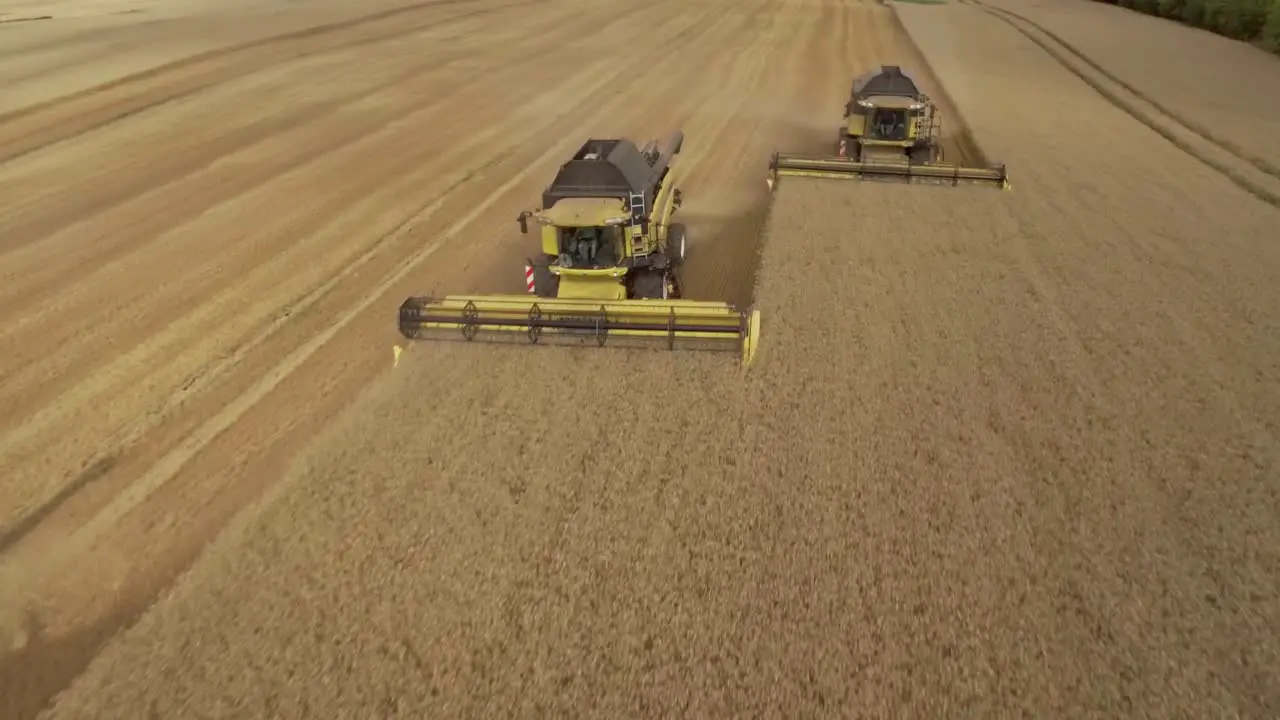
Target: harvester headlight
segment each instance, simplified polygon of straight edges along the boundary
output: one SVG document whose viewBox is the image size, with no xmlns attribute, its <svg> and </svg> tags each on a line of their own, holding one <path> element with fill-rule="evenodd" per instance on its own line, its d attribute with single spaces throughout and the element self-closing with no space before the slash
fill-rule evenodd
<svg viewBox="0 0 1280 720">
<path fill-rule="evenodd" d="M 915 103 L 910 106 L 909 109 L 914 110 L 920 110 L 924 109 L 924 104 L 920 103 Z"/>
<path fill-rule="evenodd" d="M 874 106 L 869 102 L 865 100 L 860 100 L 856 103 L 861 107 L 866 108 L 873 108 Z"/>
</svg>

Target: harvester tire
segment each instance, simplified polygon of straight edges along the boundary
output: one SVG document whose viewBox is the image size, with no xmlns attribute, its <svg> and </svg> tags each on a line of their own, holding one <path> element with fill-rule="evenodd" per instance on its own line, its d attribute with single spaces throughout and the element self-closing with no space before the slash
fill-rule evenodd
<svg viewBox="0 0 1280 720">
<path fill-rule="evenodd" d="M 686 229 L 683 224 L 672 224 L 668 230 L 668 251 L 669 259 L 675 264 L 682 264 L 685 260 L 687 256 L 687 238 Z"/>
<path fill-rule="evenodd" d="M 632 288 L 634 299 L 666 299 L 667 289 L 665 274 L 661 272 L 648 271 L 650 272 L 642 272 L 635 277 Z"/>
<path fill-rule="evenodd" d="M 534 267 L 534 293 L 537 297 L 550 298 L 556 297 L 558 293 L 559 280 L 559 276 L 551 272 L 549 266 L 545 264 L 536 264 Z"/>
</svg>

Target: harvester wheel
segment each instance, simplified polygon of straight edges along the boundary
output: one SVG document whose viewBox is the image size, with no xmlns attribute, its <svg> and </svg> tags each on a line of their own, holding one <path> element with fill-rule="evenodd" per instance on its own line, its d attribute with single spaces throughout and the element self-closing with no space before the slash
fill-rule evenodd
<svg viewBox="0 0 1280 720">
<path fill-rule="evenodd" d="M 682 224 L 672 224 L 668 230 L 668 253 L 672 262 L 676 264 L 680 264 L 684 262 L 687 256 L 687 238 L 685 226 Z"/>
<path fill-rule="evenodd" d="M 668 299 L 668 286 L 665 273 L 649 271 L 638 274 L 635 278 L 632 286 L 634 299 Z"/>
</svg>

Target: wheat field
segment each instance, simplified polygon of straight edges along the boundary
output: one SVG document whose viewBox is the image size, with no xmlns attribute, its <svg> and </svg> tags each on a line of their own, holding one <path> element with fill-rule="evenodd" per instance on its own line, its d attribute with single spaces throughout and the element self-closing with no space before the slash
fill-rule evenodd
<svg viewBox="0 0 1280 720">
<path fill-rule="evenodd" d="M 1280 214 L 1241 173 L 1267 171 L 1228 143 L 1199 134 L 1167 88 L 1051 22 L 1094 12 L 1083 0 L 887 5 L 811 0 L 517 4 L 475 1 L 350 9 L 320 2 L 312 19 L 247 3 L 177 12 L 150 31 L 125 15 L 21 26 L 0 80 L 33 95 L 0 122 L 0 213 L 0 312 L 8 315 L 0 426 L 0 618 L 0 717 L 667 717 L 1274 717 L 1280 702 L 1280 489 L 1276 488 L 1280 410 Z M 690 235 L 689 293 L 758 308 L 764 320 L 760 358 L 745 371 L 728 355 L 417 343 L 391 368 L 392 312 L 405 295 L 432 291 L 519 291 L 524 244 L 511 221 L 586 134 L 659 135 L 677 126 L 687 133 L 680 174 Z M 949 157 L 1010 165 L 1011 191 L 783 178 L 771 195 L 763 180 L 770 151 L 826 152 L 852 77 L 880 63 L 903 64 L 943 106 Z M 166 45 L 119 59 L 126 80 L 99 89 L 84 77 L 110 46 L 168 28 Z M 68 83 L 55 99 L 30 79 L 42 74 Z M 183 27 L 219 27 L 176 51 Z M 1135 56 L 1147 35 L 1125 31 Z"/>
</svg>

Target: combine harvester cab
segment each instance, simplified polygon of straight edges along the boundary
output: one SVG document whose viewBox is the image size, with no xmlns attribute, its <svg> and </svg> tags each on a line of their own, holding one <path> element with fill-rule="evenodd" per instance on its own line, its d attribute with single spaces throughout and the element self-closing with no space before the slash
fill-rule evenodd
<svg viewBox="0 0 1280 720">
<path fill-rule="evenodd" d="M 845 111 L 844 123 L 840 129 L 834 157 L 776 153 L 772 159 L 768 181 L 771 189 L 780 175 L 939 184 L 986 184 L 1008 189 L 1010 183 L 1004 165 L 982 168 L 965 167 L 944 162 L 941 141 L 941 118 L 934 104 L 898 66 L 882 66 L 878 71 L 855 80 Z"/>
<path fill-rule="evenodd" d="M 399 309 L 399 328 L 404 337 L 565 344 L 585 344 L 740 352 L 744 366 L 754 358 L 760 323 L 758 310 L 740 311 L 725 303 L 683 300 L 679 272 L 687 251 L 684 226 L 670 221 L 682 202 L 681 191 L 673 187 L 672 165 L 681 148 L 684 136 L 679 130 L 661 142 L 652 141 L 640 149 L 629 139 L 589 139 L 561 169 L 543 194 L 541 209 L 521 213 L 516 222 L 526 235 L 535 224 L 541 239 L 541 254 L 526 263 L 529 295 L 411 297 Z"/>
</svg>

